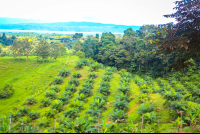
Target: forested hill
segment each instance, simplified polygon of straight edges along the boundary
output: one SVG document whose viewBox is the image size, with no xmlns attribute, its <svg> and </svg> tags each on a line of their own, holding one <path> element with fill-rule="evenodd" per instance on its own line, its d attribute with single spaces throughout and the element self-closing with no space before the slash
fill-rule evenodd
<svg viewBox="0 0 200 134">
<path fill-rule="evenodd" d="M 4 22 L 2 18 L 0 18 L 0 29 L 19 30 L 36 30 L 55 31 L 62 31 L 81 32 L 108 32 L 119 33 L 123 33 L 125 29 L 131 28 L 134 30 L 139 30 L 140 26 L 132 26 L 120 25 L 110 24 L 106 24 L 91 22 L 65 22 L 47 23 L 40 23 L 42 22 L 37 23 L 37 21 L 29 21 L 28 23 L 21 23 L 21 21 L 13 21 L 13 23 L 9 21 Z M 27 22 L 29 20 L 25 21 Z M 31 22 L 33 23 L 30 23 Z"/>
</svg>

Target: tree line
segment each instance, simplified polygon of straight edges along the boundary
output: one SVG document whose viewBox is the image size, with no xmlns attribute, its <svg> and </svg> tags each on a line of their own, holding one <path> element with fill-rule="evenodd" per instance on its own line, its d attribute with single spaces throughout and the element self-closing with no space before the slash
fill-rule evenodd
<svg viewBox="0 0 200 134">
<path fill-rule="evenodd" d="M 42 59 L 44 63 L 44 59 L 48 58 L 49 57 L 54 59 L 55 60 L 57 59 L 59 55 L 64 56 L 62 55 L 66 52 L 66 48 L 61 44 L 58 44 L 54 42 L 55 43 L 49 44 L 45 39 L 41 39 L 39 42 L 39 43 L 34 44 L 32 40 L 28 38 L 21 38 L 23 39 L 18 38 L 20 39 L 15 39 L 13 42 L 13 44 L 10 49 L 11 49 L 12 52 L 14 57 L 18 57 L 19 61 L 20 59 L 21 55 L 26 56 L 26 61 L 28 60 L 28 56 L 33 55 L 43 58 Z"/>
</svg>

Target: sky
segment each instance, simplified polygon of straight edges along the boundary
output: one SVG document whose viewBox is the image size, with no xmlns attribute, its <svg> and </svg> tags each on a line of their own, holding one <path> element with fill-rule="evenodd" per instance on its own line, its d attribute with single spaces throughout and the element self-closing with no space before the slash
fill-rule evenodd
<svg viewBox="0 0 200 134">
<path fill-rule="evenodd" d="M 0 17 L 20 18 L 29 19 L 36 19 L 45 20 L 51 22 L 65 22 L 74 21 L 78 22 L 82 21 L 93 22 L 98 22 L 108 24 L 132 25 L 141 26 L 147 24 L 164 24 L 170 22 L 175 22 L 176 19 L 166 18 L 162 16 L 166 14 L 170 14 L 176 11 L 172 9 L 175 7 L 175 0 L 0 0 Z"/>
</svg>

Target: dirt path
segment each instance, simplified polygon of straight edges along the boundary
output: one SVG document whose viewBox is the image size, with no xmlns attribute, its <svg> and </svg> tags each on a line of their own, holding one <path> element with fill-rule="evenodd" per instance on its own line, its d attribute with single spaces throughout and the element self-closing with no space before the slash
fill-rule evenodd
<svg viewBox="0 0 200 134">
<path fill-rule="evenodd" d="M 131 110 L 127 113 L 128 115 L 135 110 L 138 106 L 137 102 L 136 105 L 134 108 L 130 109 Z"/>
</svg>

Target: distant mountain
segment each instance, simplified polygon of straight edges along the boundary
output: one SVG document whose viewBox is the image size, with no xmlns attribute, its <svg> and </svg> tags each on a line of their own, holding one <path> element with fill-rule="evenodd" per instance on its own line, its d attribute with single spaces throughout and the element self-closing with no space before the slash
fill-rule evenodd
<svg viewBox="0 0 200 134">
<path fill-rule="evenodd" d="M 50 21 L 46 21 L 37 19 L 28 19 L 14 18 L 7 18 L 3 17 L 2 19 L 0 16 L 0 25 L 3 24 L 13 24 L 28 23 L 47 23 Z"/>
<path fill-rule="evenodd" d="M 109 32 L 118 33 L 122 33 L 128 28 L 132 28 L 133 30 L 137 30 L 141 27 L 139 26 L 131 26 L 123 25 L 107 24 L 91 22 L 57 22 L 53 23 L 41 22 L 39 22 L 43 20 L 26 19 L 8 18 L 0 18 L 0 29 L 19 30 L 32 30 L 51 31 L 60 31 L 79 32 Z"/>
</svg>

